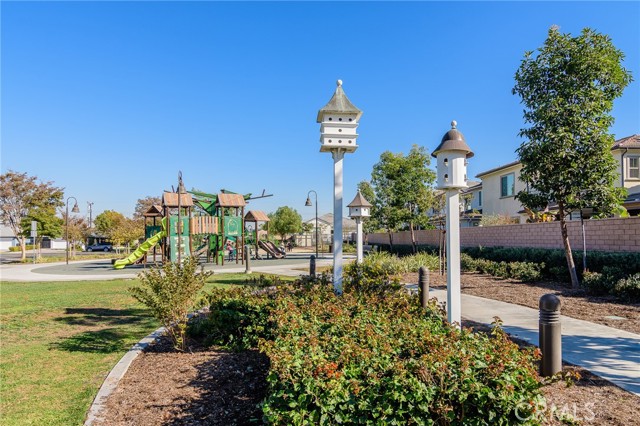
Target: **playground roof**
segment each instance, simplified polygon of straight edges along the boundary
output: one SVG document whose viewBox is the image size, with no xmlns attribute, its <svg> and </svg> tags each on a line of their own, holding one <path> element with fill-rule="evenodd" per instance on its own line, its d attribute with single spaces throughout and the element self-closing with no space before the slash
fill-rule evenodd
<svg viewBox="0 0 640 426">
<path fill-rule="evenodd" d="M 145 217 L 154 217 L 161 216 L 162 214 L 162 207 L 158 205 L 153 205 L 142 215 Z"/>
<path fill-rule="evenodd" d="M 246 205 L 246 202 L 243 195 L 239 194 L 229 194 L 221 193 L 217 195 L 217 199 L 216 206 L 225 207 L 242 207 Z"/>
<path fill-rule="evenodd" d="M 265 222 L 269 222 L 270 220 L 266 213 L 262 212 L 264 211 L 250 210 L 245 216 L 245 221 L 256 222 L 260 221 Z"/>
<path fill-rule="evenodd" d="M 164 192 L 162 200 L 162 204 L 167 207 L 178 207 L 178 193 Z M 191 195 L 192 194 L 184 193 L 180 195 L 180 207 L 189 207 L 193 206 L 193 199 Z"/>
</svg>

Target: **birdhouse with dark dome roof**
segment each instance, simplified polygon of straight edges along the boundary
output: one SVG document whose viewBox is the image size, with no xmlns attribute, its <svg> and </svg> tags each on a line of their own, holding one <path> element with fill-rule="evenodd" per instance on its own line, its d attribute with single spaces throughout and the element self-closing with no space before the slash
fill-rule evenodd
<svg viewBox="0 0 640 426">
<path fill-rule="evenodd" d="M 456 120 L 451 122 L 452 128 L 443 137 L 440 144 L 431 155 L 437 159 L 437 189 L 459 189 L 467 187 L 467 159 L 474 155 L 467 144 L 463 135 L 457 128 Z"/>
</svg>

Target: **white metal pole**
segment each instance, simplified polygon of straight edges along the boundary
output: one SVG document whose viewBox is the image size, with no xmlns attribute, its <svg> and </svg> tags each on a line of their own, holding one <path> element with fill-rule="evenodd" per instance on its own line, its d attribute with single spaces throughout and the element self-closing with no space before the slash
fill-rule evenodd
<svg viewBox="0 0 640 426">
<path fill-rule="evenodd" d="M 334 226 L 333 247 L 334 269 L 333 274 L 334 292 L 339 295 L 342 294 L 342 269 L 343 265 L 342 252 L 342 227 L 343 175 L 343 164 L 344 152 L 340 150 L 332 151 L 334 163 Z"/>
<path fill-rule="evenodd" d="M 357 263 L 361 264 L 363 261 L 363 227 L 362 218 L 357 217 L 359 218 L 356 218 L 357 232 Z"/>
<path fill-rule="evenodd" d="M 448 320 L 451 324 L 457 323 L 459 328 L 461 321 L 461 303 L 460 268 L 460 236 L 459 213 L 459 197 L 458 190 L 446 190 L 446 231 L 447 271 L 447 312 Z"/>
</svg>

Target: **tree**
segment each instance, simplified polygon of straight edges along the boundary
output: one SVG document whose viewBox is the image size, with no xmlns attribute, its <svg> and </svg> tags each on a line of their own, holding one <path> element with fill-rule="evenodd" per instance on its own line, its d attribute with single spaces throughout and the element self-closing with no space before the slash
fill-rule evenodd
<svg viewBox="0 0 640 426">
<path fill-rule="evenodd" d="M 0 176 L 0 219 L 11 228 L 14 235 L 20 242 L 22 260 L 26 260 L 26 236 L 30 234 L 31 220 L 41 220 L 41 224 L 55 222 L 55 208 L 63 206 L 63 189 L 53 186 L 53 182 L 37 182 L 37 177 L 29 176 L 25 173 L 10 171 Z M 58 236 L 52 233 L 52 237 Z"/>
<path fill-rule="evenodd" d="M 156 196 L 148 196 L 144 198 L 138 199 L 133 216 L 134 219 L 143 219 L 143 214 L 147 212 L 149 208 L 155 205 L 161 205 L 161 198 Z"/>
<path fill-rule="evenodd" d="M 577 37 L 560 33 L 557 27 L 552 27 L 545 42 L 536 55 L 528 51 L 515 75 L 516 83 L 512 93 L 519 95 L 524 106 L 524 121 L 530 125 L 518 134 L 526 138 L 517 151 L 523 166 L 520 177 L 529 190 L 519 192 L 516 197 L 525 207 L 535 211 L 543 210 L 550 203 L 557 203 L 562 238 L 573 288 L 579 286 L 567 231 L 566 218 L 571 212 L 590 206 L 601 214 L 610 214 L 624 197 L 624 189 L 614 188 L 617 165 L 612 156 L 611 148 L 615 138 L 608 131 L 614 120 L 610 113 L 615 99 L 620 96 L 631 80 L 631 73 L 621 66 L 624 54 L 614 47 L 609 37 L 587 28 Z"/>
<path fill-rule="evenodd" d="M 144 236 L 144 229 L 142 221 L 128 218 L 118 212 L 111 210 L 106 210 L 96 217 L 95 222 L 96 230 L 102 235 L 107 238 L 116 246 L 126 245 L 127 247 Z"/>
<path fill-rule="evenodd" d="M 284 242 L 288 234 L 292 234 L 300 232 L 302 228 L 302 217 L 296 210 L 286 206 L 278 208 L 276 212 L 268 215 L 270 219 L 269 226 L 269 230 L 280 236 L 281 241 Z"/>
<path fill-rule="evenodd" d="M 89 227 L 87 221 L 82 217 L 69 216 L 67 225 L 67 221 L 66 212 L 63 215 L 63 220 L 65 224 L 65 227 L 68 226 L 68 243 L 71 248 L 71 256 L 75 258 L 77 243 L 82 242 L 86 240 L 90 233 Z"/>
<path fill-rule="evenodd" d="M 371 185 L 375 195 L 372 204 L 374 204 L 373 214 L 379 225 L 389 232 L 390 245 L 393 246 L 393 233 L 403 227 L 408 227 L 411 233 L 413 253 L 417 251 L 415 232 L 417 226 L 426 226 L 428 221 L 427 212 L 433 202 L 434 196 L 432 186 L 435 179 L 435 173 L 429 169 L 430 158 L 423 147 L 414 144 L 407 156 L 402 153 L 394 154 L 388 151 L 382 153 L 379 162 L 374 165 L 372 173 Z"/>
</svg>

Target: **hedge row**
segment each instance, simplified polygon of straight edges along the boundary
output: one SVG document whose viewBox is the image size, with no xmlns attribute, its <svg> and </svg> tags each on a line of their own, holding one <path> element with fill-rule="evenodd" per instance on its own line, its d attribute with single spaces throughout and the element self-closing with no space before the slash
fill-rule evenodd
<svg viewBox="0 0 640 426">
<path fill-rule="evenodd" d="M 476 259 L 484 259 L 497 262 L 523 262 L 534 263 L 545 266 L 540 271 L 543 278 L 556 279 L 564 281 L 569 281 L 566 258 L 564 250 L 556 249 L 528 248 L 498 247 L 463 247 L 460 251 Z M 602 273 L 605 267 L 616 268 L 621 275 L 629 276 L 640 271 L 640 252 L 615 252 L 587 251 L 587 266 L 589 271 Z M 411 254 L 411 246 L 395 246 L 391 252 L 389 245 L 380 245 L 381 250 L 401 255 Z M 574 250 L 573 255 L 577 270 L 580 275 L 583 268 L 582 250 Z M 438 255 L 438 247 L 424 245 L 417 247 L 419 251 Z"/>
<path fill-rule="evenodd" d="M 531 262 L 515 262 L 495 261 L 483 259 L 476 259 L 465 253 L 461 253 L 461 269 L 464 271 L 476 271 L 481 273 L 485 273 L 502 278 L 508 278 L 520 280 L 526 282 L 531 282 L 540 280 L 542 276 L 541 272 L 545 265 Z"/>
<path fill-rule="evenodd" d="M 509 425 L 539 425 L 532 411 L 542 398 L 534 362 L 536 358 L 535 352 L 519 350 L 498 327 L 491 336 L 458 330 L 447 323 L 435 303 L 424 310 L 416 300 L 403 292 L 367 293 L 346 291 L 342 297 L 336 297 L 329 286 L 299 284 L 281 287 L 268 294 L 251 294 L 246 290 L 214 290 L 209 316 L 191 327 L 192 331 L 210 336 L 211 342 L 226 344 L 235 349 L 253 347 L 257 340 L 259 349 L 269 357 L 268 393 L 262 405 L 265 422 L 278 425 L 328 424 Z"/>
</svg>

